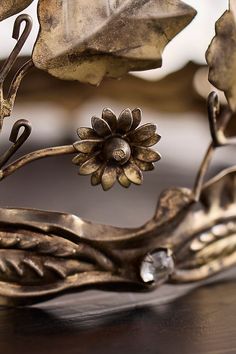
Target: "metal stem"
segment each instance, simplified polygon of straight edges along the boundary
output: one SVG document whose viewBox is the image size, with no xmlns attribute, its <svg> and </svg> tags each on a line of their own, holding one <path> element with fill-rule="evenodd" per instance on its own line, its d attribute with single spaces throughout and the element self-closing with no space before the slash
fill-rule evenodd
<svg viewBox="0 0 236 354">
<path fill-rule="evenodd" d="M 18 120 L 14 125 L 9 140 L 14 144 L 4 153 L 0 159 L 0 168 L 2 168 L 11 158 L 20 148 L 27 140 L 29 137 L 31 133 L 32 129 L 31 124 L 26 120 Z M 23 132 L 19 137 L 19 133 L 21 129 L 21 128 L 24 128 Z"/>
<path fill-rule="evenodd" d="M 12 37 L 17 40 L 17 42 L 9 57 L 4 64 L 0 72 L 0 82 L 4 82 L 5 79 L 15 62 L 24 45 L 30 34 L 32 29 L 32 20 L 30 16 L 24 14 L 19 16 L 18 16 L 15 22 L 13 30 L 13 34 Z M 25 23 L 25 27 L 21 35 L 20 37 L 20 32 L 21 26 L 24 21 Z"/>
<path fill-rule="evenodd" d="M 61 155 L 73 154 L 77 152 L 76 151 L 73 145 L 65 145 L 67 146 L 52 147 L 40 150 L 35 151 L 24 156 L 20 158 L 11 164 L 9 165 L 0 172 L 0 179 L 2 180 L 15 172 L 19 169 L 28 164 L 34 161 L 45 158 L 50 157 Z"/>
<path fill-rule="evenodd" d="M 207 172 L 213 156 L 213 154 L 216 148 L 214 147 L 214 143 L 212 142 L 209 146 L 202 162 L 196 178 L 195 184 L 193 190 L 193 192 L 194 200 L 197 201 L 199 200 L 201 194 L 202 188 L 204 182 L 204 178 Z"/>
<path fill-rule="evenodd" d="M 29 71 L 29 70 L 33 68 L 34 66 L 32 59 L 31 59 L 25 63 L 18 71 L 15 76 L 12 82 L 11 83 L 8 94 L 7 99 L 9 103 L 9 106 L 12 107 L 14 106 L 16 95 L 17 93 L 22 80 Z"/>
<path fill-rule="evenodd" d="M 218 148 L 228 145 L 236 145 L 236 138 L 226 139 L 224 132 L 232 116 L 232 112 L 228 108 L 224 110 L 220 111 L 219 101 L 218 96 L 214 91 L 208 96 L 208 116 L 209 124 L 212 140 L 212 142 L 208 148 L 197 175 L 195 183 L 193 190 L 193 197 L 195 201 L 198 201 L 200 197 L 205 176 L 207 172 L 213 156 L 214 151 Z"/>
</svg>

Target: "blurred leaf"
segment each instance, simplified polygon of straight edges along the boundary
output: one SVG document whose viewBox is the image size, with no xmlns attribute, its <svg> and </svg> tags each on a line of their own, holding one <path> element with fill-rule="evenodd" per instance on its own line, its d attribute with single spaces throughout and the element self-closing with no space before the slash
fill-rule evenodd
<svg viewBox="0 0 236 354">
<path fill-rule="evenodd" d="M 234 111 L 236 111 L 236 5 L 235 0 L 230 0 L 230 9 L 224 13 L 222 17 L 217 21 L 216 26 L 216 35 L 213 40 L 207 52 L 207 59 L 210 71 L 209 72 L 209 80 L 214 86 L 223 91 L 224 91 L 231 108 Z"/>
<path fill-rule="evenodd" d="M 39 7 L 39 18 L 41 29 L 39 37 L 34 51 L 33 58 L 35 65 L 39 68 L 47 71 L 58 78 L 69 80 L 76 80 L 93 84 L 99 84 L 105 76 L 116 78 L 120 77 L 130 71 L 148 70 L 162 66 L 162 52 L 169 41 L 191 22 L 197 12 L 189 6 L 178 0 L 95 0 L 76 0 L 65 3 L 59 0 L 41 0 Z"/>
<path fill-rule="evenodd" d="M 33 1 L 34 0 L 1 0 L 0 3 L 0 21 L 1 21 L 7 18 L 20 12 L 30 5 Z"/>
</svg>

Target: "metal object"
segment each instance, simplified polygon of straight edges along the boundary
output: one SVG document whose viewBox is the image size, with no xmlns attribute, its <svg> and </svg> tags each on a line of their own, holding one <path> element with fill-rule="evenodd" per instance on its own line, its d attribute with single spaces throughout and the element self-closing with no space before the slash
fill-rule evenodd
<svg viewBox="0 0 236 354">
<path fill-rule="evenodd" d="M 149 148 L 159 142 L 161 137 L 156 132 L 156 126 L 152 124 L 146 124 L 139 127 L 142 116 L 141 109 L 136 109 L 132 111 L 129 109 L 124 110 L 117 119 L 114 113 L 109 109 L 103 109 L 102 118 L 92 117 L 92 128 L 78 128 L 78 135 L 81 140 L 75 143 L 74 146 L 79 153 L 73 160 L 76 165 L 80 166 L 80 175 L 87 175 L 92 174 L 91 181 L 92 185 L 97 185 L 101 183 L 104 190 L 111 189 L 117 179 L 123 187 L 128 188 L 131 183 L 139 185 L 143 183 L 143 176 L 142 171 L 150 171 L 154 169 L 154 163 L 161 159 L 160 154 Z"/>
<path fill-rule="evenodd" d="M 0 159 L 0 168 L 6 164 L 11 158 L 20 148 L 26 141 L 29 137 L 31 133 L 32 129 L 31 124 L 26 120 L 18 120 L 14 125 L 9 139 L 13 144 L 8 150 Z M 25 128 L 24 129 L 23 133 L 19 136 L 18 137 L 21 128 Z"/>
<path fill-rule="evenodd" d="M 0 21 L 1 21 L 7 18 L 20 12 L 30 5 L 31 4 L 33 0 L 9 0 L 1 0 L 0 9 Z"/>
<path fill-rule="evenodd" d="M 12 36 L 17 42 L 9 57 L 5 62 L 3 66 L 0 71 L 0 131 L 1 131 L 3 123 L 4 118 L 10 116 L 12 112 L 14 105 L 17 93 L 22 80 L 27 73 L 33 66 L 32 60 L 30 60 L 21 67 L 12 81 L 6 95 L 4 95 L 4 83 L 11 70 L 27 39 L 28 38 L 32 28 L 32 19 L 27 15 L 21 15 L 16 18 L 13 30 L 13 34 Z M 24 22 L 25 24 L 24 30 L 20 36 L 21 27 Z"/>
<path fill-rule="evenodd" d="M 82 82 L 97 85 L 106 77 L 119 78 L 131 71 L 145 70 L 162 66 L 162 53 L 166 45 L 193 20 L 196 14 L 194 9 L 180 0 L 165 1 L 161 0 L 147 0 L 143 1 L 137 0 L 101 0 L 97 1 L 91 0 L 75 0 L 71 1 L 51 0 L 39 0 L 38 15 L 40 26 L 40 32 L 33 53 L 33 60 L 36 67 L 46 71 L 59 78 L 69 80 L 78 80 Z"/>
<path fill-rule="evenodd" d="M 94 224 L 83 220 L 73 215 L 33 210 L 13 209 L 0 209 L 0 293 L 3 304 L 29 304 L 47 299 L 62 293 L 86 286 L 102 286 L 112 285 L 124 290 L 129 285 L 138 290 L 151 289 L 167 281 L 174 282 L 189 282 L 204 279 L 236 264 L 236 208 L 234 191 L 236 174 L 236 167 L 223 171 L 208 182 L 203 181 L 213 153 L 217 147 L 235 142 L 225 139 L 216 140 L 217 136 L 224 137 L 224 129 L 230 117 L 230 111 L 219 112 L 217 108 L 217 98 L 214 93 L 209 96 L 209 119 L 213 141 L 204 159 L 196 180 L 194 189 L 176 188 L 165 191 L 161 196 L 154 217 L 139 229 L 126 229 Z M 37 159 L 59 154 L 75 153 L 74 146 L 64 146 L 37 151 L 25 156 L 1 170 L 2 179 L 24 165 Z M 87 133 L 94 134 L 92 130 L 82 127 L 79 131 L 80 136 L 87 137 Z"/>
<path fill-rule="evenodd" d="M 236 88 L 235 71 L 236 63 L 235 59 L 236 49 L 236 13 L 235 0 L 229 0 L 229 8 L 216 23 L 216 34 L 211 43 L 207 52 L 206 56 L 209 68 L 209 81 L 217 88 L 225 92 L 225 94 L 230 106 L 233 111 L 236 111 Z"/>
<path fill-rule="evenodd" d="M 44 211 L 0 208 L 0 296 L 2 305 L 19 304 L 27 305 L 87 286 L 116 286 L 118 290 L 123 290 L 130 286 L 138 290 L 149 290 L 168 281 L 181 283 L 201 280 L 226 269 L 236 264 L 236 216 L 235 189 L 236 167 L 223 171 L 209 181 L 203 182 L 215 149 L 236 143 L 235 138 L 227 139 L 224 132 L 233 114 L 227 106 L 221 111 L 216 93 L 211 93 L 208 102 L 208 113 L 212 141 L 200 167 L 193 189 L 175 188 L 164 191 L 160 197 L 155 215 L 143 227 L 132 229 L 117 228 L 88 222 L 72 215 Z M 137 109 L 133 111 L 127 109 L 117 118 L 111 110 L 105 109 L 101 118 L 92 117 L 92 128 L 78 128 L 78 134 L 81 140 L 72 145 L 54 147 L 32 152 L 6 165 L 30 135 L 31 129 L 30 123 L 22 119 L 14 124 L 10 138 L 13 145 L 0 158 L 0 179 L 2 180 L 27 164 L 39 159 L 62 154 L 75 155 L 73 162 L 79 165 L 81 174 L 92 174 L 92 184 L 101 183 L 105 190 L 112 187 L 117 178 L 123 186 L 128 187 L 131 182 L 138 184 L 142 182 L 142 170 L 149 170 L 153 168 L 152 163 L 160 158 L 159 154 L 148 148 L 159 141 L 160 137 L 156 132 L 156 127 L 150 123 L 138 128 L 141 120 L 141 111 Z M 7 100 L 3 96 L 3 83 L 31 29 L 30 18 L 21 15 L 16 21 L 14 33 L 18 39 L 21 23 L 25 20 L 26 26 L 12 54 L 0 72 L 1 82 L 1 120 L 10 114 L 15 100 L 15 94 L 22 78 L 32 64 L 25 64 L 14 80 Z M 22 126 L 25 130 L 19 135 Z"/>
</svg>

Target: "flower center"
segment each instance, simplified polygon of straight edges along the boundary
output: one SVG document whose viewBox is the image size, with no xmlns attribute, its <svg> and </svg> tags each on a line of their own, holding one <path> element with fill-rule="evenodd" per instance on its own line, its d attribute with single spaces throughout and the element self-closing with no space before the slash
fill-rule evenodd
<svg viewBox="0 0 236 354">
<path fill-rule="evenodd" d="M 113 137 L 106 141 L 103 148 L 103 155 L 105 159 L 111 161 L 116 162 L 122 165 L 126 163 L 130 159 L 131 155 L 131 150 L 129 145 L 126 141 L 122 139 L 117 137 Z"/>
</svg>

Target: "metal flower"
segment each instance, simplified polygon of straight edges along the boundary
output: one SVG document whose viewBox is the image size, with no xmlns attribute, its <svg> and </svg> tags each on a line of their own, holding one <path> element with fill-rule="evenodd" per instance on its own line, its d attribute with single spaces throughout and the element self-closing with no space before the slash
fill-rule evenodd
<svg viewBox="0 0 236 354">
<path fill-rule="evenodd" d="M 149 171 L 154 169 L 153 163 L 161 159 L 160 154 L 149 148 L 158 142 L 161 137 L 156 132 L 156 126 L 149 123 L 138 127 L 141 121 L 142 114 L 141 110 L 137 108 L 132 111 L 126 108 L 117 119 L 116 115 L 109 109 L 103 109 L 102 118 L 93 117 L 91 121 L 93 128 L 78 128 L 78 135 L 81 140 L 75 143 L 74 147 L 80 153 L 73 159 L 73 163 L 80 166 L 79 174 L 84 175 L 91 175 L 91 184 L 95 186 L 101 183 L 104 190 L 109 190 L 115 183 L 117 179 L 122 186 L 128 188 L 132 182 L 137 185 L 143 184 L 143 175 L 142 171 Z"/>
</svg>

